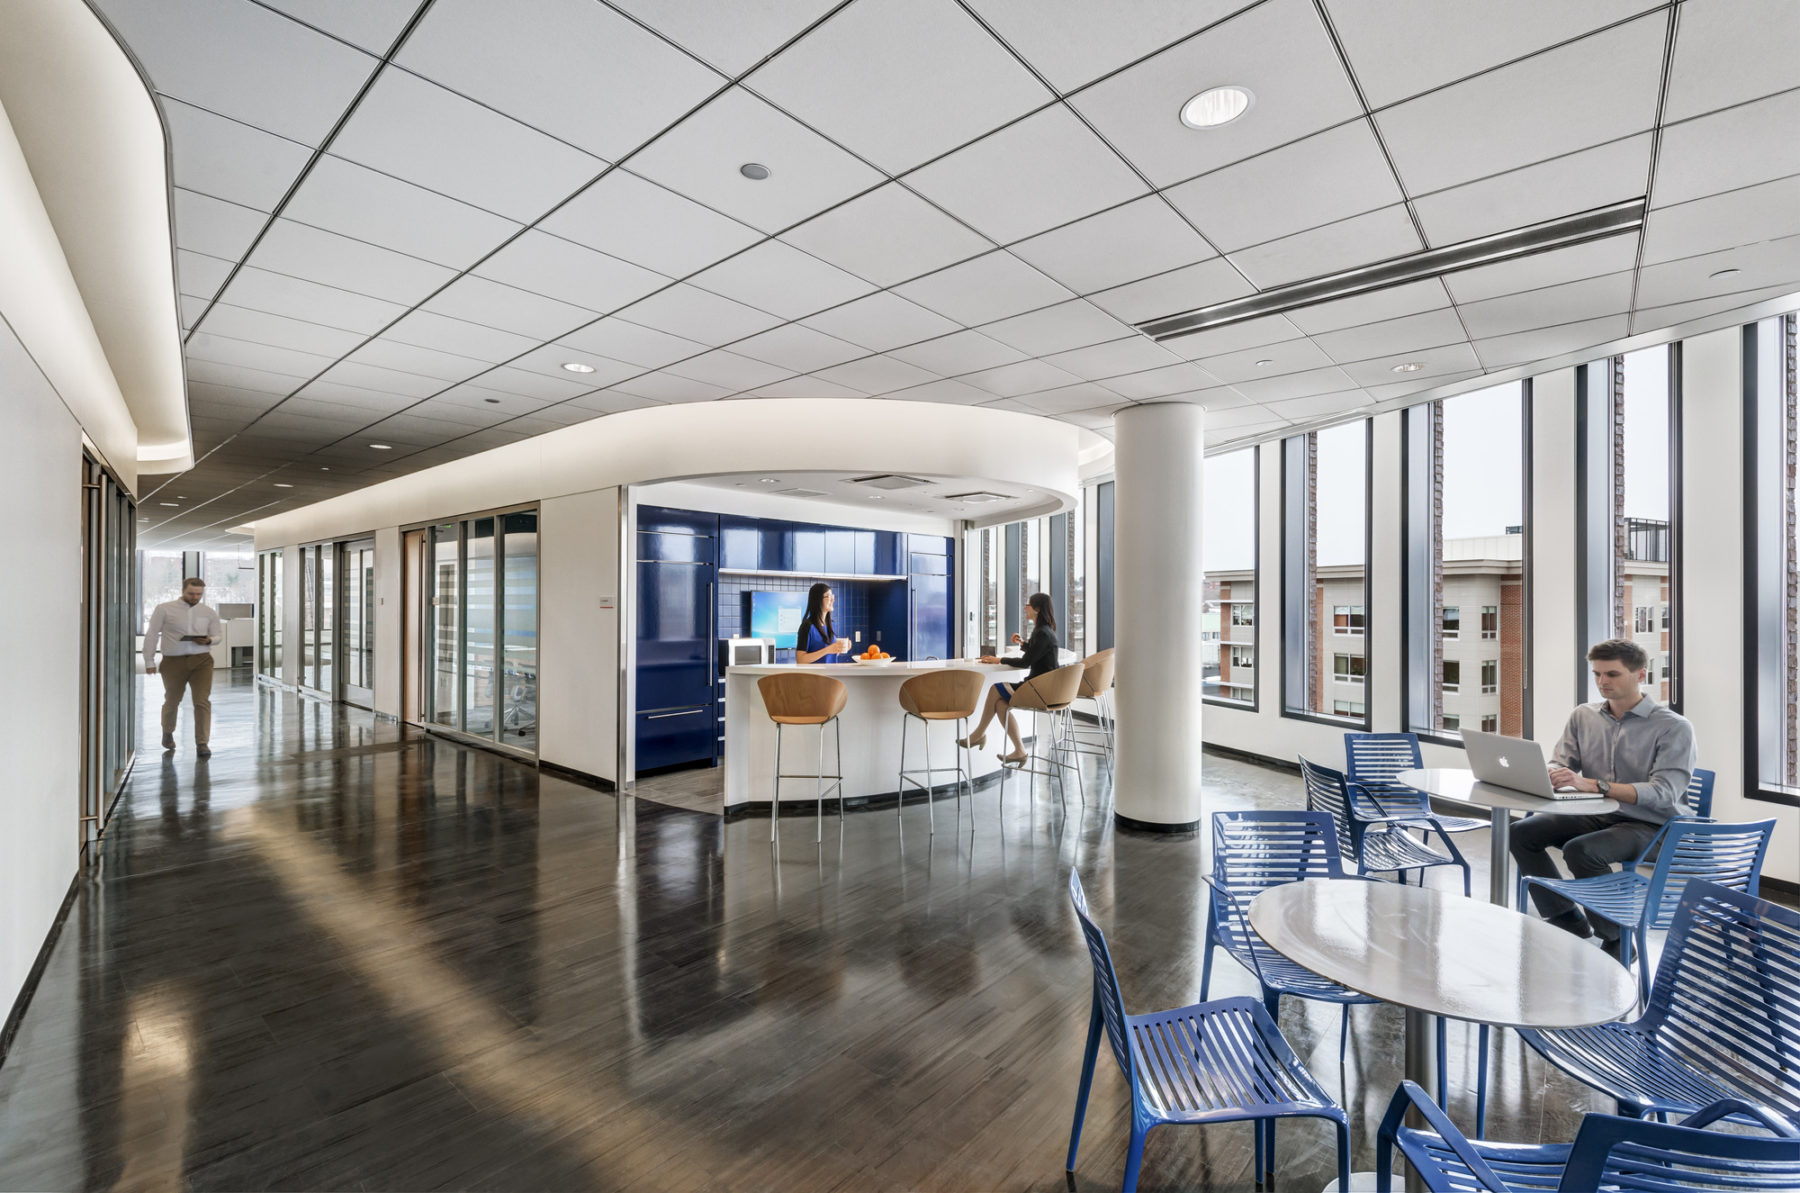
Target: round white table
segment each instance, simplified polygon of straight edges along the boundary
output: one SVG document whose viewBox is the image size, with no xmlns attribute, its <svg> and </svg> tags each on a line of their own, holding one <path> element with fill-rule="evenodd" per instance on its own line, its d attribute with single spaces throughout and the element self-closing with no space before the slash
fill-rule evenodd
<svg viewBox="0 0 1800 1193">
<path fill-rule="evenodd" d="M 1512 910 L 1436 889 L 1365 880 L 1299 881 L 1264 890 L 1249 905 L 1250 926 L 1270 947 L 1305 968 L 1349 988 L 1405 1009 L 1405 1076 L 1436 1097 L 1435 1016 L 1506 1027 L 1573 1028 L 1615 1020 L 1634 1006 L 1638 992 L 1632 974 L 1602 951 L 1549 924 Z"/>
<path fill-rule="evenodd" d="M 1602 814 L 1617 810 L 1619 804 L 1612 799 L 1596 796 L 1587 798 L 1550 800 L 1507 788 L 1477 781 L 1470 770 L 1437 768 L 1401 771 L 1394 780 L 1438 798 L 1489 809 L 1490 815 L 1490 901 L 1507 907 L 1512 903 L 1510 836 L 1511 814 L 1516 811 L 1570 815 Z"/>
</svg>

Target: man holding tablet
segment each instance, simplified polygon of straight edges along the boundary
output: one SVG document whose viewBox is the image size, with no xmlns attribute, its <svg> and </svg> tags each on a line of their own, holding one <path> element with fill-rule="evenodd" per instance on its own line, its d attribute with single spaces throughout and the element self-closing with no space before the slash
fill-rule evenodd
<svg viewBox="0 0 1800 1193">
<path fill-rule="evenodd" d="M 1569 787 L 1619 802 L 1618 811 L 1594 815 L 1534 814 L 1512 829 L 1509 849 L 1522 875 L 1550 878 L 1563 877 L 1546 850 L 1560 848 L 1574 878 L 1599 876 L 1639 855 L 1663 823 L 1677 815 L 1687 814 L 1686 793 L 1696 762 L 1695 736 L 1690 722 L 1640 690 L 1647 659 L 1644 649 L 1629 639 L 1611 639 L 1592 646 L 1587 655 L 1602 701 L 1576 707 L 1553 753 L 1549 776 L 1553 788 Z M 1533 887 L 1532 895 L 1544 919 L 1582 938 L 1598 933 L 1609 952 L 1617 956 L 1619 927 L 1601 919 L 1591 926 L 1580 908 L 1558 895 Z"/>
<path fill-rule="evenodd" d="M 206 584 L 198 577 L 184 579 L 181 599 L 160 604 L 152 612 L 144 637 L 143 654 L 147 674 L 160 674 L 166 691 L 162 711 L 162 746 L 165 751 L 175 750 L 174 734 L 184 690 L 192 692 L 196 751 L 198 758 L 210 757 L 210 696 L 213 679 L 213 659 L 210 646 L 222 635 L 222 621 L 213 609 L 201 603 Z M 155 658 L 159 647 L 162 655 L 160 667 Z"/>
</svg>

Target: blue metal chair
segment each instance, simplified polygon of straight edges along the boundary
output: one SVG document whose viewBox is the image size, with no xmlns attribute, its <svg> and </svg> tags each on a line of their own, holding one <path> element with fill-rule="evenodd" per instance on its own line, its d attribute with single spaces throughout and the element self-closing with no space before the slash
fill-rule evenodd
<svg viewBox="0 0 1800 1193">
<path fill-rule="evenodd" d="M 1419 870 L 1421 886 L 1426 868 L 1449 865 L 1462 869 L 1464 894 L 1470 894 L 1470 872 L 1468 864 L 1447 833 L 1437 833 L 1449 853 L 1441 853 L 1407 835 L 1406 829 L 1420 826 L 1416 817 L 1386 815 L 1378 810 L 1356 783 L 1348 781 L 1342 773 L 1311 763 L 1303 757 L 1298 760 L 1305 784 L 1308 810 L 1330 814 L 1340 842 L 1349 842 L 1351 856 L 1361 874 L 1398 872 L 1403 882 L 1407 871 Z"/>
<path fill-rule="evenodd" d="M 1586 878 L 1560 879 L 1520 876 L 1518 909 L 1527 912 L 1529 890 L 1539 887 L 1566 897 L 1589 913 L 1621 926 L 1620 961 L 1630 967 L 1635 952 L 1639 958 L 1640 998 L 1649 998 L 1648 931 L 1668 929 L 1675 915 L 1682 893 L 1690 881 L 1704 880 L 1754 896 L 1758 893 L 1761 867 L 1775 826 L 1774 819 L 1732 825 L 1678 816 L 1663 825 L 1638 857 L 1618 872 Z M 1655 867 L 1647 878 L 1637 868 L 1652 863 Z"/>
<path fill-rule="evenodd" d="M 1704 819 L 1710 819 L 1712 814 L 1713 792 L 1716 776 L 1714 771 L 1696 768 L 1693 772 L 1686 794 L 1686 801 L 1694 816 Z"/>
<path fill-rule="evenodd" d="M 1794 1120 L 1800 1113 L 1800 912 L 1702 880 L 1693 880 L 1683 892 L 1657 969 L 1646 1012 L 1635 1022 L 1556 1030 L 1519 1030 L 1519 1035 L 1549 1062 L 1584 1083 L 1614 1098 L 1622 1115 L 1689 1114 L 1720 1099 L 1735 1098 Z"/>
<path fill-rule="evenodd" d="M 1275 1118 L 1294 1116 L 1327 1118 L 1337 1126 L 1339 1188 L 1348 1188 L 1350 1145 L 1347 1118 L 1291 1050 L 1261 1004 L 1250 998 L 1226 998 L 1166 1011 L 1126 1015 L 1105 937 L 1093 922 L 1078 875 L 1071 870 L 1068 890 L 1093 963 L 1092 1007 L 1066 1168 L 1073 1172 L 1101 1036 L 1104 1032 L 1129 1087 L 1133 1120 L 1123 1186 L 1125 1193 L 1136 1189 L 1145 1139 L 1150 1128 L 1165 1124 L 1203 1125 L 1250 1120 L 1255 1123 L 1256 1178 L 1259 1184 L 1273 1167 Z"/>
<path fill-rule="evenodd" d="M 1780 1117 L 1732 1098 L 1713 1103 L 1676 1125 L 1598 1114 L 1586 1115 L 1572 1145 L 1470 1142 L 1415 1083 L 1403 1082 L 1391 1102 L 1377 1136 L 1377 1190 L 1391 1193 L 1393 1150 L 1397 1147 L 1431 1193 L 1510 1192 L 1521 1190 L 1554 1190 L 1583 1193 L 1602 1188 L 1630 1193 L 1673 1193 L 1685 1189 L 1768 1190 L 1800 1188 L 1800 1140 L 1793 1125 Z M 1750 1119 L 1774 1134 L 1775 1138 L 1730 1134 L 1702 1129 L 1728 1115 Z M 1407 1128 L 1401 1124 L 1408 1110 L 1417 1110 L 1431 1129 Z"/>
<path fill-rule="evenodd" d="M 1492 823 L 1488 818 L 1445 816 L 1434 813 L 1426 793 L 1398 782 L 1396 776 L 1405 770 L 1424 769 L 1418 736 L 1413 733 L 1378 733 L 1348 732 L 1344 734 L 1347 779 L 1362 788 L 1374 808 L 1386 815 L 1404 815 L 1421 822 L 1420 826 L 1446 833 L 1457 833 L 1490 829 Z"/>
<path fill-rule="evenodd" d="M 1306 879 L 1345 879 L 1339 844 L 1330 817 L 1315 811 L 1221 811 L 1213 814 L 1212 868 L 1200 998 L 1208 998 L 1215 948 L 1220 947 L 1257 977 L 1270 1018 L 1279 1023 L 1279 1000 L 1284 994 L 1341 1005 L 1340 1066 L 1345 1061 L 1349 1006 L 1380 1002 L 1304 969 L 1264 944 L 1248 925 L 1249 901 L 1268 888 Z"/>
</svg>

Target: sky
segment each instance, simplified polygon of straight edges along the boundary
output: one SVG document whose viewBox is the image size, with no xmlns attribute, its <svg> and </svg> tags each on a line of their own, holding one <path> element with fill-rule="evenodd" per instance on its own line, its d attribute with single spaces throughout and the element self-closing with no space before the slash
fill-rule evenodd
<svg viewBox="0 0 1800 1193">
<path fill-rule="evenodd" d="M 1444 535 L 1447 539 L 1501 535 L 1523 522 L 1520 382 L 1511 382 L 1444 400 L 1445 461 Z M 1629 517 L 1668 519 L 1667 348 L 1659 347 L 1625 355 L 1625 514 Z M 1322 430 L 1318 435 L 1318 562 L 1322 565 L 1361 562 L 1364 556 L 1365 502 L 1365 423 L 1359 422 Z M 1205 570 L 1249 569 L 1254 562 L 1254 464 L 1252 448 L 1207 459 L 1204 482 Z"/>
</svg>

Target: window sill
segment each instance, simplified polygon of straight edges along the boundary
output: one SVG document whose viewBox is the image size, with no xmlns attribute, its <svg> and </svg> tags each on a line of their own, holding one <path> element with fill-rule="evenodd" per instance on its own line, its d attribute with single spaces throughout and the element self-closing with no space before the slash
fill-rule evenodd
<svg viewBox="0 0 1800 1193">
<path fill-rule="evenodd" d="M 1367 714 L 1361 717 L 1342 716 L 1289 709 L 1284 709 L 1281 714 L 1283 718 L 1320 724 L 1346 729 L 1368 731 L 1369 721 Z"/>
<path fill-rule="evenodd" d="M 1257 708 L 1255 701 L 1241 701 L 1218 697 L 1203 697 L 1203 704 L 1255 713 Z"/>
</svg>

